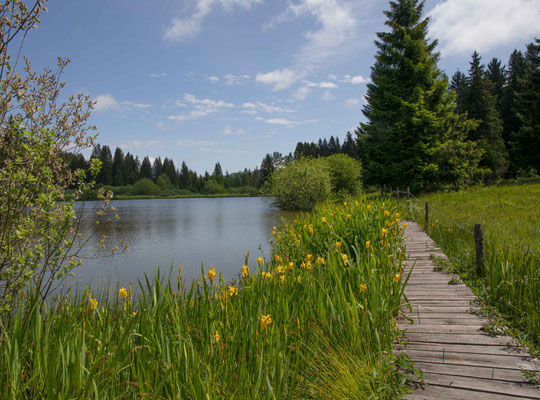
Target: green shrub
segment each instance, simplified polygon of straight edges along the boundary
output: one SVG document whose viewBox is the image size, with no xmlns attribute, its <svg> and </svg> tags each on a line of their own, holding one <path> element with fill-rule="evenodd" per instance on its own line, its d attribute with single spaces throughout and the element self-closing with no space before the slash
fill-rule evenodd
<svg viewBox="0 0 540 400">
<path fill-rule="evenodd" d="M 272 176 L 272 186 L 271 193 L 275 198 L 276 203 L 280 208 L 294 210 L 311 210 L 316 204 L 325 200 L 331 194 L 331 179 L 328 165 L 323 159 L 317 159 L 301 158 L 286 166 L 275 171 Z"/>
<path fill-rule="evenodd" d="M 156 195 L 154 196 L 160 195 L 161 191 L 159 187 L 151 180 L 147 178 L 144 178 L 137 182 L 133 186 L 133 194 L 136 195 Z"/>
<path fill-rule="evenodd" d="M 212 179 L 211 179 L 206 182 L 204 191 L 208 194 L 222 194 L 227 193 L 227 191 L 225 187 L 214 180 Z"/>
<path fill-rule="evenodd" d="M 344 195 L 355 195 L 361 190 L 362 167 L 361 163 L 347 155 L 343 154 L 335 154 L 325 158 L 329 168 L 332 186 L 332 191 L 337 194 Z"/>
</svg>

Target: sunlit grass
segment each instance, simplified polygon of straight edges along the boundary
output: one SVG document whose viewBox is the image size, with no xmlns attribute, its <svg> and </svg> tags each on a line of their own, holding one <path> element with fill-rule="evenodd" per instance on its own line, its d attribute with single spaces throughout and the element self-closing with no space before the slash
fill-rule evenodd
<svg viewBox="0 0 540 400">
<path fill-rule="evenodd" d="M 271 241 L 272 252 L 267 259 L 247 260 L 235 281 L 223 282 L 218 268 L 204 267 L 198 280 L 184 284 L 181 275 L 147 280 L 141 283 L 140 294 L 133 300 L 130 288 L 121 288 L 115 297 L 99 297 L 87 290 L 79 296 L 65 296 L 61 300 L 29 310 L 21 306 L 11 321 L 4 318 L 0 343 L 0 398 L 41 398 L 60 399 L 87 398 L 132 399 L 136 398 L 187 399 L 224 398 L 228 399 L 305 398 L 336 399 L 370 398 L 395 399 L 404 391 L 398 370 L 399 362 L 390 352 L 397 333 L 393 320 L 400 306 L 405 277 L 400 276 L 403 259 L 398 215 L 387 201 L 367 201 L 363 198 L 341 204 L 328 204 L 275 229 Z"/>
<path fill-rule="evenodd" d="M 420 198 L 424 202 L 428 202 L 431 208 L 429 234 L 445 252 L 464 279 L 468 279 L 489 304 L 494 305 L 508 319 L 510 326 L 524 332 L 523 339 L 540 347 L 540 254 L 513 249 L 512 246 L 527 250 L 540 251 L 540 183 L 493 186 L 471 191 L 433 194 Z M 473 236 L 438 214 L 435 210 L 461 225 L 468 231 L 472 232 L 476 223 L 482 224 L 486 241 L 485 245 L 486 267 L 485 275 L 477 280 L 475 274 L 475 252 Z M 412 201 L 410 217 L 423 225 L 425 216 L 423 205 Z M 402 209 L 406 210 L 406 204 L 402 202 Z M 503 246 L 489 241 L 507 245 Z"/>
</svg>

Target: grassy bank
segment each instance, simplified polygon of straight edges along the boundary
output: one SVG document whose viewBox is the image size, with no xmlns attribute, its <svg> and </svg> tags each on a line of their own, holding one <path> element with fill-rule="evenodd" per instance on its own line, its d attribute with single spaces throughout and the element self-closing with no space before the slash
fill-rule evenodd
<svg viewBox="0 0 540 400">
<path fill-rule="evenodd" d="M 247 260 L 235 281 L 223 282 L 217 268 L 203 268 L 200 280 L 185 285 L 180 274 L 164 281 L 144 282 L 139 299 L 132 299 L 129 289 L 121 289 L 115 298 L 99 297 L 87 290 L 82 296 L 69 296 L 40 308 L 19 309 L 15 318 L 9 321 L 3 316 L 0 347 L 0 397 L 4 398 L 185 399 L 221 398 L 232 399 L 362 399 L 366 398 L 395 399 L 404 391 L 403 378 L 397 370 L 402 361 L 391 354 L 392 342 L 396 334 L 393 318 L 399 308 L 405 277 L 401 277 L 401 233 L 395 211 L 387 201 L 353 202 L 321 207 L 272 232 L 272 251 L 267 259 Z"/>
<path fill-rule="evenodd" d="M 428 202 L 431 208 L 429 234 L 450 258 L 452 266 L 459 272 L 463 279 L 470 283 L 487 303 L 495 307 L 506 319 L 510 328 L 521 332 L 514 332 L 524 340 L 538 347 L 540 343 L 540 253 L 532 253 L 511 248 L 515 247 L 527 250 L 540 250 L 540 183 L 520 184 L 512 184 L 493 186 L 470 191 L 435 194 L 421 197 L 421 202 Z M 472 232 L 476 223 L 482 224 L 486 241 L 485 247 L 486 269 L 484 276 L 477 278 L 475 272 L 475 252 L 473 236 L 468 232 Z M 420 202 L 412 201 L 410 217 L 424 225 L 424 207 Z M 450 222 L 447 217 L 461 225 L 465 230 Z M 403 212 L 407 207 L 402 201 Z M 507 245 L 503 246 L 489 241 Z"/>
</svg>

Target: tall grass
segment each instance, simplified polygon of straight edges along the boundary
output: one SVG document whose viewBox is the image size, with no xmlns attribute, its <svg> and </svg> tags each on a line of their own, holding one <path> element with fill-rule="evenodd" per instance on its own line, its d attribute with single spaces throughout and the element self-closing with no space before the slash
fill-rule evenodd
<svg viewBox="0 0 540 400">
<path fill-rule="evenodd" d="M 446 253 L 454 266 L 464 279 L 469 281 L 487 303 L 496 307 L 508 321 L 508 326 L 521 332 L 515 332 L 524 340 L 538 347 L 540 346 L 540 254 L 514 249 L 510 246 L 521 248 L 525 250 L 540 250 L 540 183 L 523 185 L 505 185 L 488 187 L 472 191 L 433 194 L 421 197 L 421 201 L 428 202 L 431 208 L 429 234 Z M 473 236 L 448 220 L 447 217 L 456 222 L 472 233 L 475 223 L 481 223 L 484 229 L 486 269 L 484 275 L 478 278 L 475 273 L 475 250 Z M 422 204 L 412 201 L 409 216 L 420 223 L 424 224 L 424 209 Z M 491 243 L 491 240 L 508 246 Z M 435 210 L 445 216 L 438 215 Z"/>
<path fill-rule="evenodd" d="M 225 282 L 214 268 L 204 268 L 200 279 L 189 284 L 183 283 L 181 275 L 142 281 L 138 299 L 133 299 L 129 288 L 120 289 L 117 297 L 96 296 L 88 289 L 79 296 L 68 294 L 58 301 L 28 310 L 22 303 L 10 320 L 2 319 L 0 346 L 0 398 L 13 399 L 47 398 L 52 399 L 215 399 L 336 399 L 397 399 L 405 391 L 398 368 L 401 362 L 390 353 L 397 332 L 392 319 L 398 311 L 406 278 L 400 275 L 403 258 L 399 218 L 388 202 L 360 200 L 338 205 L 328 204 L 279 227 L 272 234 L 272 250 L 269 259 L 247 260 L 236 281 Z"/>
</svg>

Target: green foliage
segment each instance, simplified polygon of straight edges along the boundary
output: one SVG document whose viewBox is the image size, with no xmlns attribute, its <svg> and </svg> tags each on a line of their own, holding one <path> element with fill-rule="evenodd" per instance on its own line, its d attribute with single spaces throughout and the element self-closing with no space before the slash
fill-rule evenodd
<svg viewBox="0 0 540 400">
<path fill-rule="evenodd" d="M 221 184 L 215 181 L 214 179 L 210 179 L 205 183 L 204 192 L 208 194 L 223 194 L 227 193 L 227 191 L 225 187 Z"/>
<path fill-rule="evenodd" d="M 276 170 L 271 177 L 271 193 L 276 199 L 276 203 L 280 208 L 292 210 L 311 210 L 318 203 L 322 202 L 327 199 L 331 192 L 331 179 L 328 164 L 322 159 L 317 159 L 301 158 L 293 162 L 287 166 Z"/>
<path fill-rule="evenodd" d="M 423 202 L 429 202 L 431 207 L 472 232 L 476 223 L 482 223 L 485 238 L 486 266 L 485 276 L 479 279 L 475 276 L 475 249 L 473 236 L 434 212 L 430 215 L 431 224 L 429 231 L 430 235 L 450 258 L 451 263 L 464 280 L 471 284 L 478 294 L 489 304 L 497 307 L 500 313 L 507 318 L 509 328 L 522 330 L 520 337 L 540 348 L 540 268 L 540 254 L 529 253 L 488 242 L 489 240 L 524 249 L 540 251 L 540 237 L 537 230 L 540 225 L 540 183 L 531 184 L 513 184 L 486 187 L 477 190 L 434 194 L 419 198 Z M 422 225 L 424 221 L 423 203 L 416 206 L 414 201 L 410 208 L 412 212 L 409 216 Z"/>
<path fill-rule="evenodd" d="M 0 341 L 0 398 L 101 399 L 255 399 L 364 398 L 397 399 L 407 390 L 399 371 L 399 360 L 391 351 L 397 332 L 392 319 L 400 308 L 405 279 L 400 279 L 405 255 L 400 246 L 402 234 L 394 217 L 394 210 L 384 201 L 369 203 L 363 198 L 346 205 L 325 205 L 279 228 L 272 242 L 272 258 L 247 260 L 236 281 L 225 282 L 205 268 L 197 281 L 183 282 L 182 277 L 141 281 L 140 296 L 133 298 L 129 287 L 115 295 L 97 296 L 88 289 L 78 297 L 68 294 L 62 298 L 29 310 L 30 318 L 25 325 L 18 316 L 10 321 L 3 320 Z M 392 216 L 384 217 L 387 209 Z"/>
<path fill-rule="evenodd" d="M 324 158 L 328 166 L 331 179 L 332 189 L 333 192 L 340 195 L 354 195 L 358 194 L 362 186 L 361 177 L 362 166 L 360 161 L 355 160 L 347 155 L 343 154 L 335 154 Z"/>
<path fill-rule="evenodd" d="M 160 195 L 161 191 L 160 187 L 155 184 L 151 179 L 144 178 L 134 184 L 132 191 L 134 195 L 151 195 L 155 196 Z"/>
</svg>

